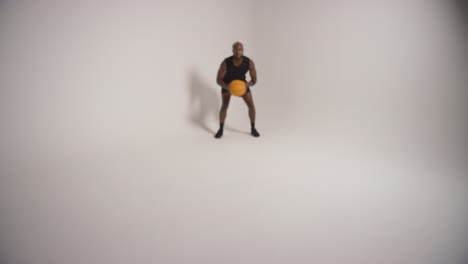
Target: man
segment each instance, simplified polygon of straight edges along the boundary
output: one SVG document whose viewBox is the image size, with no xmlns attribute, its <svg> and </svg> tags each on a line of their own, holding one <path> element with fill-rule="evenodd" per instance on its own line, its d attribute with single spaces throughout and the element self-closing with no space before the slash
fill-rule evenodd
<svg viewBox="0 0 468 264">
<path fill-rule="evenodd" d="M 256 113 L 251 91 L 250 87 L 256 84 L 257 78 L 255 66 L 253 60 L 243 55 L 243 44 L 239 42 L 235 42 L 232 46 L 233 55 L 224 59 L 219 68 L 217 76 L 217 82 L 221 87 L 222 104 L 219 115 L 220 123 L 220 127 L 215 136 L 215 138 L 220 138 L 223 134 L 224 124 L 226 117 L 231 95 L 228 89 L 229 83 L 234 80 L 241 80 L 247 83 L 247 91 L 242 97 L 248 107 L 248 111 L 251 124 L 251 135 L 258 138 L 260 135 L 255 127 L 255 117 Z M 248 71 L 250 73 L 251 81 L 247 82 L 245 76 Z"/>
</svg>

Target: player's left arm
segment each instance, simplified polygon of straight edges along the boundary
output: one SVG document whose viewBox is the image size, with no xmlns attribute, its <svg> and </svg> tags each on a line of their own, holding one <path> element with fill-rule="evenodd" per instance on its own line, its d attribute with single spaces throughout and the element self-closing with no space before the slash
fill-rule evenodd
<svg viewBox="0 0 468 264">
<path fill-rule="evenodd" d="M 251 79 L 251 81 L 249 81 L 248 86 L 252 86 L 256 84 L 257 82 L 257 74 L 254 62 L 250 58 L 249 72 Z"/>
</svg>

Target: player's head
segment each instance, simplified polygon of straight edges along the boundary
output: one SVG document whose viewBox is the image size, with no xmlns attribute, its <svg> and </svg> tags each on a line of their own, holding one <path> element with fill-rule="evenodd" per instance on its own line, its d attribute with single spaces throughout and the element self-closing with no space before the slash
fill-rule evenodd
<svg viewBox="0 0 468 264">
<path fill-rule="evenodd" d="M 235 42 L 232 46 L 233 55 L 238 58 L 241 58 L 243 55 L 243 45 L 242 43 L 237 41 L 238 42 Z"/>
</svg>

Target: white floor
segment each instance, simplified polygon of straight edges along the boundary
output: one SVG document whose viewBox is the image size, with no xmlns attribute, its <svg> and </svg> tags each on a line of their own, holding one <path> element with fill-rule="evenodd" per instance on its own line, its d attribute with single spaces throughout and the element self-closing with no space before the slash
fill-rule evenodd
<svg viewBox="0 0 468 264">
<path fill-rule="evenodd" d="M 298 133 L 287 133 L 281 136 L 259 126 L 260 138 L 251 137 L 244 128 L 227 128 L 222 139 L 217 140 L 203 129 L 195 127 L 185 136 L 162 138 L 151 143 L 71 155 L 49 159 L 36 157 L 37 163 L 21 168 L 22 174 L 7 176 L 2 194 L 8 201 L 3 209 L 9 215 L 2 215 L 5 237 L 10 237 L 7 255 L 20 263 L 249 263 L 397 263 L 420 264 L 460 263 L 464 253 L 467 215 L 466 207 L 467 179 L 453 164 L 429 163 L 430 157 L 426 159 L 394 152 L 368 148 L 360 143 L 333 141 L 331 137 L 300 137 Z"/>
</svg>

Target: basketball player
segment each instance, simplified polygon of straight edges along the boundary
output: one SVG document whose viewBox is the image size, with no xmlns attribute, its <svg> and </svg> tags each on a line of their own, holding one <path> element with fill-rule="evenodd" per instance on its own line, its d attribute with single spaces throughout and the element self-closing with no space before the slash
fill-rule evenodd
<svg viewBox="0 0 468 264">
<path fill-rule="evenodd" d="M 229 83 L 234 80 L 241 80 L 246 82 L 247 86 L 247 91 L 242 97 L 248 107 L 248 111 L 251 124 L 251 135 L 258 138 L 260 135 L 255 127 L 255 117 L 256 113 L 251 91 L 250 87 L 256 84 L 257 78 L 254 62 L 248 57 L 243 55 L 243 44 L 239 42 L 235 42 L 232 46 L 233 55 L 224 59 L 219 68 L 217 76 L 217 84 L 221 86 L 222 105 L 220 111 L 219 117 L 220 121 L 220 127 L 215 136 L 215 138 L 220 138 L 223 134 L 223 130 L 231 95 L 228 89 Z M 251 81 L 247 82 L 245 76 L 248 71 L 250 75 Z"/>
</svg>

